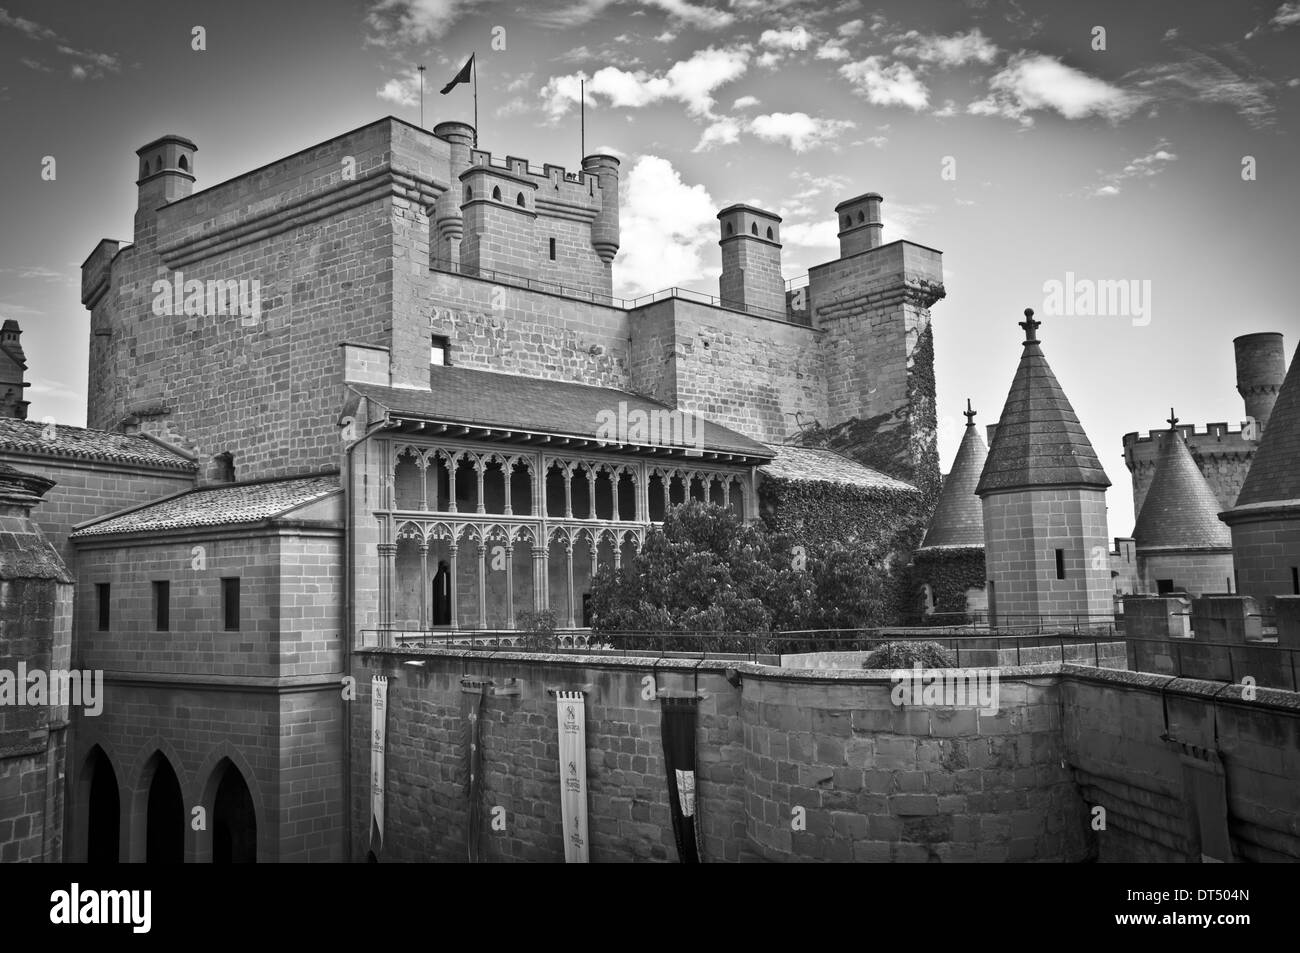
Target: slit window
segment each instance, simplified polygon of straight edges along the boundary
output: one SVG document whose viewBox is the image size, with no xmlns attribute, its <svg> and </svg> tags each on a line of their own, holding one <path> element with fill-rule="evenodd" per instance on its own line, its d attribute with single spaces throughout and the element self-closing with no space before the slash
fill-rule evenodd
<svg viewBox="0 0 1300 953">
<path fill-rule="evenodd" d="M 1065 579 L 1065 570 L 1064 549 L 1055 549 L 1056 577 L 1058 580 Z"/>
<path fill-rule="evenodd" d="M 111 589 L 109 583 L 102 583 L 95 586 L 97 605 L 97 631 L 108 631 L 110 627 L 110 597 Z"/>
<path fill-rule="evenodd" d="M 552 236 L 549 240 L 549 257 L 552 261 L 556 260 L 556 239 Z"/>
<path fill-rule="evenodd" d="M 222 587 L 222 598 L 224 625 L 225 631 L 238 631 L 240 627 L 240 593 L 241 581 L 239 577 L 223 577 L 221 581 Z"/>
<path fill-rule="evenodd" d="M 153 595 L 153 604 L 155 623 L 155 630 L 162 632 L 169 631 L 170 615 L 170 583 L 166 581 L 153 581 L 152 585 Z"/>
<path fill-rule="evenodd" d="M 449 364 L 449 340 L 447 337 L 434 335 L 431 339 L 430 364 L 437 366 L 444 366 Z"/>
<path fill-rule="evenodd" d="M 1292 580 L 1293 594 L 1300 595 L 1300 567 L 1291 567 L 1291 576 Z"/>
</svg>

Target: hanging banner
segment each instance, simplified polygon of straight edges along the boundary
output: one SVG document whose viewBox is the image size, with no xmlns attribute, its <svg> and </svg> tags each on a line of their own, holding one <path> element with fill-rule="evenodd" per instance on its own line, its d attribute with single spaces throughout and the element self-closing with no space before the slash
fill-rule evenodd
<svg viewBox="0 0 1300 953">
<path fill-rule="evenodd" d="M 480 861 L 484 845 L 483 809 L 485 794 L 482 741 L 484 716 L 486 712 L 486 691 L 491 683 L 470 679 L 462 680 L 464 757 L 466 766 L 464 788 L 467 804 L 467 849 L 469 862 L 476 863 Z"/>
<path fill-rule="evenodd" d="M 585 695 L 581 692 L 561 692 L 556 693 L 559 730 L 559 758 L 561 782 L 561 805 L 566 863 L 589 863 L 587 792 L 585 742 Z"/>
<path fill-rule="evenodd" d="M 680 862 L 697 864 L 700 860 L 697 844 L 696 821 L 697 806 L 696 759 L 696 728 L 698 705 L 698 697 L 677 697 L 660 695 L 661 705 L 661 731 L 672 821 Z"/>
<path fill-rule="evenodd" d="M 377 857 L 382 850 L 384 826 L 386 716 L 387 706 L 387 677 L 374 676 L 372 680 L 371 778 L 371 808 L 370 849 Z"/>
</svg>

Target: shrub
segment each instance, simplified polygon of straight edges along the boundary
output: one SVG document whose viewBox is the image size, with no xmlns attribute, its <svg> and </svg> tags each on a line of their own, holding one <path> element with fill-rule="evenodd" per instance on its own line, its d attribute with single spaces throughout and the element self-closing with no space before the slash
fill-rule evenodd
<svg viewBox="0 0 1300 953">
<path fill-rule="evenodd" d="M 559 644 L 555 634 L 556 626 L 556 617 L 554 611 L 548 609 L 539 611 L 525 610 L 516 613 L 516 628 L 526 633 L 522 640 L 523 647 L 533 650 L 554 648 Z"/>
<path fill-rule="evenodd" d="M 872 651 L 863 662 L 863 669 L 910 669 L 918 662 L 925 668 L 954 668 L 953 656 L 937 642 L 931 641 L 918 642 L 914 641 L 889 642 Z"/>
</svg>

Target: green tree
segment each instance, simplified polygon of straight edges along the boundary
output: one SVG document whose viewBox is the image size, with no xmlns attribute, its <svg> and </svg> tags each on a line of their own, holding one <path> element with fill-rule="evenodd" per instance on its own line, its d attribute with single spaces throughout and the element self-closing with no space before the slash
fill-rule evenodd
<svg viewBox="0 0 1300 953">
<path fill-rule="evenodd" d="M 763 633 L 813 628 L 858 628 L 884 624 L 888 573 L 880 564 L 880 555 L 865 548 L 840 545 L 793 547 L 786 536 L 769 531 L 762 523 L 742 521 L 726 508 L 692 500 L 669 510 L 661 530 L 650 532 L 639 553 L 616 572 L 608 565 L 601 569 L 593 583 L 591 606 L 594 630 L 608 632 L 730 632 Z"/>
</svg>

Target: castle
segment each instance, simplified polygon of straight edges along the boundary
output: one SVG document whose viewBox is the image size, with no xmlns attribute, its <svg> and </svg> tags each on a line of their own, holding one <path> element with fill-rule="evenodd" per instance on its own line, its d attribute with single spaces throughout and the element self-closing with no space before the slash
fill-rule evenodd
<svg viewBox="0 0 1300 953">
<path fill-rule="evenodd" d="M 20 372 L 9 384 L 13 415 L 0 421 L 0 514 L 13 529 L 0 550 L 7 610 L 27 635 L 4 641 L 3 659 L 103 673 L 108 704 L 94 717 L 67 704 L 3 715 L 0 802 L 10 806 L 0 859 L 294 861 L 360 859 L 367 730 L 355 707 L 375 656 L 467 632 L 516 631 L 527 614 L 550 612 L 570 639 L 582 639 L 594 573 L 629 558 L 674 503 L 706 499 L 800 535 L 839 534 L 907 557 L 932 519 L 921 554 L 961 551 L 971 583 L 949 588 L 999 616 L 1109 614 L 1117 577 L 1139 586 L 1130 548 L 1107 549 L 1104 472 L 1046 359 L 1030 312 L 1012 388 L 986 453 L 972 422 L 941 497 L 936 447 L 931 307 L 944 296 L 941 252 L 908 241 L 883 242 L 882 196 L 868 192 L 835 206 L 841 252 L 794 288 L 782 278 L 780 216 L 743 204 L 718 211 L 722 271 L 717 297 L 672 289 L 631 302 L 612 297 L 611 265 L 619 249 L 618 159 L 588 155 L 577 172 L 475 149 L 473 127 L 443 122 L 430 132 L 389 117 L 198 192 L 195 143 L 171 134 L 140 147 L 133 242 L 100 241 L 82 267 L 82 301 L 90 311 L 89 427 L 26 421 Z M 1231 532 L 1244 540 L 1292 518 L 1288 505 L 1247 481 Z M 1296 419 L 1294 382 L 1283 389 L 1264 439 L 1281 441 L 1268 467 L 1284 470 Z M 851 526 L 833 525 L 794 488 L 809 486 L 865 515 Z M 1242 573 L 1242 587 L 1276 587 L 1270 574 Z M 15 325 L 0 348 L 22 364 Z"/>
<path fill-rule="evenodd" d="M 943 296 L 941 253 L 909 241 L 882 242 L 881 196 L 870 192 L 837 205 L 841 252 L 793 289 L 782 279 L 780 216 L 742 204 L 718 212 L 722 272 L 717 297 L 674 290 L 633 302 L 612 297 L 611 264 L 619 248 L 618 159 L 592 154 L 577 172 L 475 149 L 473 127 L 452 121 L 427 131 L 389 117 L 198 192 L 196 143 L 169 134 L 140 147 L 133 242 L 101 240 L 82 266 L 82 300 L 91 313 L 87 429 L 9 419 L 0 426 L 0 458 L 53 482 L 44 503 L 29 494 L 27 510 L 74 580 L 71 633 L 47 632 L 50 648 L 86 670 L 103 670 L 111 703 L 98 718 L 77 718 L 68 750 L 67 858 L 336 860 L 344 858 L 348 654 L 355 645 L 398 644 L 434 633 L 516 628 L 525 612 L 552 611 L 561 629 L 583 630 L 590 582 L 599 566 L 622 563 L 672 504 L 701 498 L 811 532 L 796 502 L 778 505 L 776 488 L 809 483 L 877 505 L 874 530 L 902 548 L 923 525 L 938 480 L 930 307 Z M 659 420 L 676 413 L 699 421 L 678 431 L 631 427 L 610 437 L 608 420 Z M 190 805 L 204 806 L 214 823 L 196 832 L 175 821 Z M 65 737 L 55 723 L 42 759 Z"/>
</svg>

